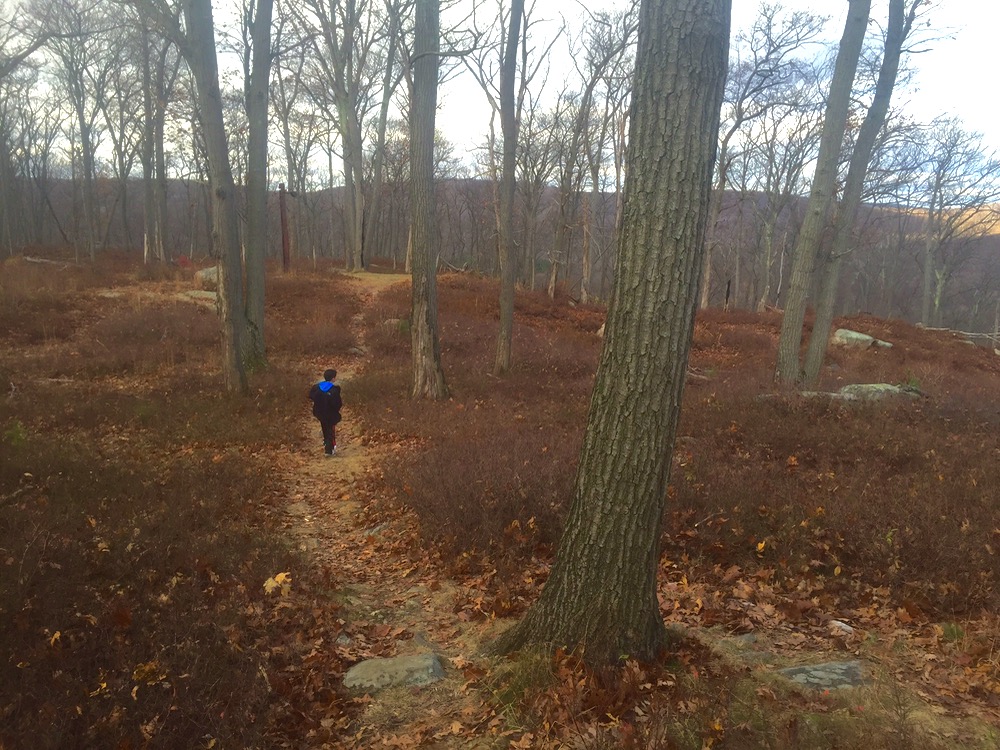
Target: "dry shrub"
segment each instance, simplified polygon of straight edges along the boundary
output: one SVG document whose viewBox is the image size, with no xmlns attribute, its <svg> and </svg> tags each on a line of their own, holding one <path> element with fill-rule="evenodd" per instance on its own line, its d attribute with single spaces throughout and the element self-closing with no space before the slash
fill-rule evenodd
<svg viewBox="0 0 1000 750">
<path fill-rule="evenodd" d="M 210 357 L 217 355 L 221 340 L 219 320 L 213 309 L 185 302 L 158 304 L 147 303 L 138 298 L 132 305 L 115 304 L 114 309 L 93 325 L 79 332 L 77 347 L 79 358 L 74 369 L 78 372 L 94 376 L 125 373 L 148 374 L 163 366 L 174 366 L 191 361 L 204 361 L 207 352 Z"/>
<path fill-rule="evenodd" d="M 351 327 L 352 319 L 359 309 L 359 303 L 350 278 L 335 273 L 321 277 L 314 274 L 292 274 L 268 277 L 266 297 L 266 334 L 269 346 L 276 350 L 300 355 L 328 357 L 345 354 L 357 344 Z"/>
<path fill-rule="evenodd" d="M 261 678 L 262 659 L 246 636 L 254 627 L 248 614 L 263 598 L 260 581 L 293 565 L 285 551 L 253 530 L 247 514 L 269 481 L 266 473 L 229 454 L 218 460 L 201 452 L 186 459 L 119 446 L 112 457 L 95 452 L 81 439 L 68 444 L 39 434 L 3 449 L 8 458 L 0 469 L 0 486 L 19 495 L 0 510 L 0 546 L 13 557 L 0 567 L 0 611 L 7 625 L 0 634 L 3 676 L 0 680 L 0 740 L 11 747 L 70 748 L 134 746 L 159 747 L 202 746 L 210 736 L 227 745 L 247 746 L 257 743 L 264 728 L 269 688 Z"/>
<path fill-rule="evenodd" d="M 413 509 L 419 520 L 422 537 L 441 552 L 446 561 L 468 567 L 470 562 L 505 571 L 495 579 L 510 578 L 540 549 L 548 548 L 557 538 L 574 479 L 585 414 L 600 341 L 570 322 L 553 330 L 546 326 L 527 325 L 519 309 L 513 337 L 514 363 L 512 370 L 501 377 L 492 377 L 497 331 L 496 282 L 452 273 L 444 278 L 440 287 L 440 335 L 442 359 L 452 398 L 443 404 L 409 400 L 410 370 L 409 333 L 398 325 L 386 326 L 383 321 L 404 318 L 409 310 L 409 289 L 392 289 L 381 295 L 367 316 L 367 342 L 374 361 L 350 386 L 351 400 L 363 408 L 366 434 L 420 441 L 418 450 L 402 452 L 385 470 L 393 496 Z"/>
<path fill-rule="evenodd" d="M 71 338 L 83 321 L 85 306 L 79 293 L 103 284 L 102 276 L 91 266 L 57 266 L 30 263 L 21 258 L 13 258 L 2 263 L 0 267 L 0 339 L 15 345 L 37 344 Z"/>
<path fill-rule="evenodd" d="M 552 433 L 524 423 L 512 423 L 496 409 L 480 409 L 471 414 L 462 408 L 459 421 L 448 419 L 447 424 L 423 426 L 429 431 L 440 432 L 432 442 L 433 450 L 422 452 L 418 461 L 404 456 L 388 466 L 385 472 L 392 477 L 400 500 L 412 508 L 419 520 L 422 536 L 442 551 L 446 558 L 459 559 L 474 553 L 487 557 L 506 577 L 515 575 L 540 547 L 549 547 L 557 540 L 577 464 L 580 435 Z"/>
<path fill-rule="evenodd" d="M 901 595 L 913 596 L 915 588 L 928 608 L 952 611 L 997 603 L 996 581 L 1000 566 L 992 552 L 996 516 L 992 501 L 1000 485 L 1000 469 L 988 457 L 995 449 L 992 433 L 981 421 L 969 418 L 958 424 L 939 418 L 931 407 L 906 403 L 843 406 L 823 400 L 758 400 L 748 397 L 691 402 L 683 416 L 682 439 L 673 476 L 675 499 L 670 542 L 718 564 L 773 565 L 791 580 L 831 574 L 838 565 L 850 576 L 874 585 L 887 585 Z"/>
<path fill-rule="evenodd" d="M 307 744 L 306 733 L 331 734 L 308 716 L 334 716 L 348 704 L 336 693 L 343 666 L 334 652 L 312 657 L 307 670 L 291 639 L 333 642 L 338 629 L 328 588 L 285 543 L 273 505 L 281 498 L 273 467 L 263 458 L 295 436 L 307 406 L 302 375 L 273 366 L 251 376 L 249 397 L 224 395 L 218 366 L 219 326 L 215 311 L 186 303 L 152 304 L 139 294 L 111 299 L 38 288 L 25 298 L 46 315 L 74 314 L 73 337 L 63 342 L 48 337 L 44 346 L 0 351 L 0 375 L 13 385 L 0 400 L 0 623 L 0 746 L 37 748 L 261 746 Z M 294 573 L 293 593 L 280 606 L 263 592 L 263 581 L 283 570 Z M 276 292 L 274 303 L 299 295 L 286 312 L 294 326 L 298 306 L 323 288 L 307 281 Z M 317 296 L 329 319 L 349 322 L 357 303 L 349 293 L 329 300 Z M 118 279 L 135 279 L 136 266 L 111 257 L 99 270 Z"/>
</svg>

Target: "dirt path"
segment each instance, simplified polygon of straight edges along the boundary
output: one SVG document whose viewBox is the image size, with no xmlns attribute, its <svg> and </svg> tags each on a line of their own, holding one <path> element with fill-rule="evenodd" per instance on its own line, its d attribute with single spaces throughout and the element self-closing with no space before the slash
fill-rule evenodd
<svg viewBox="0 0 1000 750">
<path fill-rule="evenodd" d="M 480 629 L 460 620 L 453 614 L 463 595 L 455 584 L 443 579 L 427 566 L 412 558 L 411 531 L 404 518 L 377 523 L 369 520 L 359 491 L 368 473 L 376 471 L 388 450 L 365 442 L 350 407 L 350 382 L 366 365 L 364 355 L 331 363 L 337 368 L 345 399 L 344 420 L 337 429 L 337 455 L 324 457 L 319 427 L 304 408 L 297 451 L 285 480 L 287 484 L 289 531 L 298 547 L 332 580 L 341 596 L 346 630 L 335 646 L 346 661 L 434 652 L 443 658 L 447 679 L 419 691 L 403 688 L 383 690 L 367 702 L 361 717 L 344 742 L 346 746 L 363 747 L 395 741 L 431 740 L 436 747 L 469 747 L 468 738 L 448 743 L 456 721 L 465 726 L 478 711 L 474 698 L 461 689 L 465 681 L 459 666 L 478 649 Z M 407 275 L 367 274 L 357 276 L 364 311 L 387 287 L 409 280 Z M 364 352 L 363 312 L 353 322 L 359 349 Z"/>
</svg>

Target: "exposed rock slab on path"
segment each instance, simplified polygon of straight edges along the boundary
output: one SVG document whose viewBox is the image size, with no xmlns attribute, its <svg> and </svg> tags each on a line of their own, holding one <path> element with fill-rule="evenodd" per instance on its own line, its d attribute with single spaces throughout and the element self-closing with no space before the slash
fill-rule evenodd
<svg viewBox="0 0 1000 750">
<path fill-rule="evenodd" d="M 343 683 L 346 688 L 371 692 L 390 687 L 429 685 L 445 677 L 444 669 L 438 656 L 432 653 L 425 653 L 416 655 L 387 658 L 370 659 L 356 664 L 345 674 Z"/>
<path fill-rule="evenodd" d="M 858 687 L 865 684 L 864 668 L 860 661 L 853 661 L 832 662 L 794 667 L 778 670 L 779 674 L 800 685 L 822 691 Z"/>
</svg>

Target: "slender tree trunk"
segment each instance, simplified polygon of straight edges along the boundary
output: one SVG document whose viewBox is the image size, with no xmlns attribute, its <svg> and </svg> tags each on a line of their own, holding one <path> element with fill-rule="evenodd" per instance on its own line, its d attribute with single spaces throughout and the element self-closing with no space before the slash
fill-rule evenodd
<svg viewBox="0 0 1000 750">
<path fill-rule="evenodd" d="M 249 20 L 252 43 L 252 66 L 246 90 L 246 109 L 249 128 L 246 197 L 247 206 L 246 267 L 246 298 L 245 302 L 247 333 L 242 342 L 244 366 L 251 371 L 266 365 L 265 325 L 265 261 L 267 238 L 267 196 L 268 109 L 271 62 L 271 28 L 273 0 L 255 0 L 255 10 L 253 18 Z"/>
<path fill-rule="evenodd" d="M 83 179 L 82 183 L 83 187 L 82 193 L 84 220 L 84 240 L 90 260 L 94 261 L 96 257 L 97 233 L 97 216 L 95 186 L 95 167 L 94 146 L 92 140 L 92 130 L 85 113 L 82 99 L 77 105 L 77 117 L 80 130 L 80 141 L 82 160 Z"/>
<path fill-rule="evenodd" d="M 503 143 L 502 168 L 499 192 L 499 212 L 498 223 L 500 279 L 500 296 L 499 300 L 500 318 L 496 354 L 493 371 L 498 375 L 507 372 L 511 366 L 517 255 L 513 234 L 514 220 L 514 203 L 516 184 L 516 153 L 518 134 L 515 93 L 517 53 L 521 22 L 524 10 L 524 0 L 511 0 L 510 17 L 501 72 L 500 108 L 501 128 Z"/>
<path fill-rule="evenodd" d="M 554 300 L 556 292 L 559 266 L 559 261 L 553 256 L 547 286 L 547 294 L 550 300 Z"/>
<path fill-rule="evenodd" d="M 791 277 L 779 339 L 775 378 L 781 383 L 790 384 L 797 382 L 801 375 L 799 357 L 807 301 L 813 277 L 816 256 L 828 218 L 836 187 L 837 169 L 849 112 L 850 96 L 870 13 L 871 0 L 850 0 L 847 19 L 841 40 L 827 104 L 816 169 L 804 220 L 795 248 Z"/>
<path fill-rule="evenodd" d="M 665 631 L 657 596 L 661 524 L 666 502 L 671 456 L 696 308 L 729 37 L 730 0 L 643 0 L 641 8 L 623 223 L 619 239 L 614 290 L 570 511 L 551 574 L 539 598 L 520 622 L 494 643 L 494 651 L 505 652 L 530 644 L 579 648 L 592 663 L 614 663 L 624 657 L 650 659 L 665 645 Z"/>
<path fill-rule="evenodd" d="M 389 109 L 398 78 L 395 71 L 396 63 L 395 59 L 397 40 L 399 32 L 399 14 L 393 10 L 389 14 L 388 49 L 382 84 L 382 96 L 376 130 L 376 139 L 372 169 L 371 197 L 364 218 L 365 226 L 363 235 L 366 246 L 375 247 L 376 228 L 380 219 L 384 173 L 384 158 Z M 364 252 L 365 257 L 375 254 Z"/>
<path fill-rule="evenodd" d="M 833 247 L 823 269 L 820 294 L 816 306 L 816 317 L 806 354 L 804 384 L 809 387 L 814 386 L 818 380 L 827 349 L 833 319 L 843 257 L 850 252 L 852 236 L 862 196 L 864 182 L 879 134 L 886 120 L 897 76 L 904 41 L 914 20 L 918 3 L 913 4 L 908 16 L 904 12 L 904 0 L 890 0 L 887 29 L 883 58 L 874 96 L 861 127 L 852 153 L 846 180 L 834 227 Z"/>
<path fill-rule="evenodd" d="M 932 196 L 931 204 L 928 209 L 923 252 L 923 272 L 921 302 L 921 322 L 928 327 L 933 324 L 931 315 L 932 311 L 934 280 L 936 268 L 936 196 L 936 191 Z"/>
<path fill-rule="evenodd" d="M 440 400 L 448 397 L 448 392 L 441 364 L 437 322 L 436 272 L 437 268 L 436 234 L 436 204 L 434 184 L 434 140 L 439 60 L 439 0 L 415 0 L 416 19 L 414 43 L 414 86 L 410 116 L 411 205 L 412 209 L 412 303 L 411 326 L 413 377 L 412 397 Z"/>
<path fill-rule="evenodd" d="M 582 225 L 583 234 L 581 246 L 581 278 L 580 301 L 584 304 L 588 303 L 590 295 L 589 290 L 592 271 L 592 215 L 593 195 L 590 195 L 584 203 L 583 226 Z"/>
<path fill-rule="evenodd" d="M 142 52 L 143 96 L 143 129 L 142 152 L 143 192 L 143 262 L 148 265 L 154 258 L 160 260 L 155 254 L 153 235 L 155 223 L 154 162 L 154 116 L 150 40 L 150 34 L 145 16 L 145 6 L 140 5 L 139 9 L 142 16 L 142 32 L 141 36 Z"/>
<path fill-rule="evenodd" d="M 712 275 L 712 265 L 717 227 L 720 217 L 727 180 L 728 164 L 728 141 L 723 147 L 720 153 L 716 169 L 717 175 L 716 182 L 712 192 L 709 213 L 704 261 L 702 273 L 699 309 L 708 309 L 710 302 Z"/>
<path fill-rule="evenodd" d="M 348 271 L 363 271 L 365 266 L 363 254 L 365 202 L 364 191 L 362 141 L 360 128 L 352 113 L 347 111 L 345 104 L 340 115 L 343 151 L 345 186 L 345 222 L 348 239 Z"/>
<path fill-rule="evenodd" d="M 769 214 L 765 220 L 765 225 L 763 229 L 763 242 L 764 248 L 762 273 L 763 283 L 763 289 L 757 303 L 756 308 L 758 312 L 763 312 L 768 305 L 771 291 L 771 267 L 773 263 L 774 255 L 774 225 Z"/>
</svg>

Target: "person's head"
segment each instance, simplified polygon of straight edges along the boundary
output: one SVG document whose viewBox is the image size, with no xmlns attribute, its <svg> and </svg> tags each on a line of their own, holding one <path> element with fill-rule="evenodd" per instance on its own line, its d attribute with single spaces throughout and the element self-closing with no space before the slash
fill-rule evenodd
<svg viewBox="0 0 1000 750">
<path fill-rule="evenodd" d="M 324 380 L 332 382 L 337 377 L 337 371 L 334 369 L 327 369 L 323 374 Z"/>
</svg>

